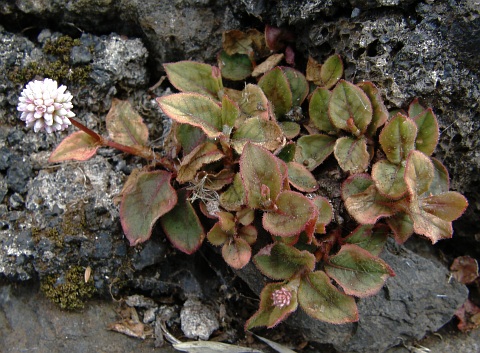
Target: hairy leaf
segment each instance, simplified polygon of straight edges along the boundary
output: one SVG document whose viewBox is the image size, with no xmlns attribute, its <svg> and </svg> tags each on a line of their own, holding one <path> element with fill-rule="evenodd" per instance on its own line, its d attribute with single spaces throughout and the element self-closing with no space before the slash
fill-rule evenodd
<svg viewBox="0 0 480 353">
<path fill-rule="evenodd" d="M 48 162 L 53 163 L 63 162 L 69 160 L 85 161 L 94 156 L 100 146 L 94 138 L 82 131 L 77 131 L 66 137 L 62 141 L 55 149 L 49 157 Z"/>
<path fill-rule="evenodd" d="M 293 139 L 297 136 L 299 135 L 301 127 L 298 123 L 289 121 L 283 121 L 278 123 L 282 131 L 284 136 L 288 139 Z"/>
<path fill-rule="evenodd" d="M 413 197 L 420 195 L 429 190 L 431 184 L 433 180 L 434 174 L 434 168 L 433 164 L 428 157 L 421 152 L 417 151 L 412 151 L 408 156 L 404 174 L 405 182 L 407 186 L 409 194 Z"/>
<path fill-rule="evenodd" d="M 274 68 L 284 59 L 285 55 L 282 53 L 276 53 L 278 54 L 273 54 L 271 55 L 264 61 L 254 68 L 254 69 L 252 73 L 252 77 L 257 77 L 263 74 L 264 74 Z"/>
<path fill-rule="evenodd" d="M 208 240 L 212 245 L 219 246 L 223 245 L 229 238 L 229 235 L 223 230 L 222 229 L 219 223 L 217 222 L 210 230 L 207 234 L 207 238 Z"/>
<path fill-rule="evenodd" d="M 235 126 L 235 124 L 239 118 L 241 113 L 240 109 L 237 103 L 232 100 L 225 94 L 222 99 L 222 121 L 221 119 L 224 134 L 227 136 L 230 134 L 225 133 L 225 129 L 229 129 Z"/>
<path fill-rule="evenodd" d="M 132 246 L 145 241 L 150 238 L 154 224 L 159 218 L 172 210 L 177 202 L 177 195 L 170 183 L 172 174 L 165 171 L 155 171 L 131 174 L 134 180 L 130 180 L 126 183 L 131 186 L 125 190 L 123 194 L 120 209 L 120 218 L 123 229 L 127 238 Z"/>
<path fill-rule="evenodd" d="M 335 131 L 336 129 L 332 124 L 329 117 L 328 112 L 328 106 L 331 95 L 331 91 L 325 88 L 317 88 L 312 94 L 310 98 L 309 107 L 309 115 L 311 120 L 315 127 L 322 131 L 329 132 Z"/>
<path fill-rule="evenodd" d="M 292 92 L 287 77 L 278 66 L 265 74 L 258 83 L 259 87 L 264 91 L 266 96 L 273 105 L 276 118 L 282 117 L 292 108 Z"/>
<path fill-rule="evenodd" d="M 407 158 L 410 151 L 414 150 L 415 146 L 415 139 L 417 135 L 417 128 L 415 122 L 401 114 L 397 114 L 388 122 L 382 130 L 379 136 L 379 140 L 383 150 L 391 163 L 398 164 Z"/>
<path fill-rule="evenodd" d="M 289 67 L 281 67 L 282 72 L 284 73 L 290 86 L 291 91 L 292 95 L 292 106 L 300 106 L 303 102 L 307 96 L 309 92 L 309 86 L 307 81 L 304 75 L 299 71 Z"/>
<path fill-rule="evenodd" d="M 275 121 L 262 119 L 262 118 L 255 117 L 247 120 L 233 133 L 231 142 L 233 147 L 238 154 L 241 154 L 243 149 L 247 142 L 251 142 L 264 147 L 268 150 L 273 151 L 281 146 L 283 133 L 279 125 Z"/>
<path fill-rule="evenodd" d="M 315 192 L 318 188 L 318 184 L 315 178 L 308 169 L 301 164 L 294 162 L 287 163 L 288 171 L 288 177 L 290 184 L 300 191 L 305 192 Z"/>
<path fill-rule="evenodd" d="M 370 156 L 367 149 L 366 139 L 363 137 L 359 138 L 347 137 L 348 136 L 337 139 L 334 148 L 334 154 L 340 167 L 345 171 L 348 171 L 352 173 L 360 173 L 365 171 L 368 167 L 370 159 Z"/>
<path fill-rule="evenodd" d="M 413 226 L 413 222 L 410 216 L 404 212 L 400 212 L 386 219 L 387 224 L 394 233 L 394 237 L 397 243 L 402 244 L 412 236 L 414 231 Z"/>
<path fill-rule="evenodd" d="M 353 232 L 349 234 L 345 241 L 347 243 L 356 245 L 368 251 L 373 255 L 378 256 L 383 249 L 387 241 L 389 234 L 389 229 L 387 226 L 380 224 L 376 225 L 361 225 L 356 228 Z"/>
<path fill-rule="evenodd" d="M 419 198 L 419 206 L 422 210 L 449 222 L 453 221 L 460 217 L 464 212 L 468 205 L 468 201 L 466 199 L 462 194 L 453 191 L 449 191 L 438 195 L 434 195 L 426 197 Z"/>
<path fill-rule="evenodd" d="M 449 177 L 448 172 L 444 165 L 438 160 L 434 158 L 431 158 L 434 168 L 434 174 L 432 182 L 427 193 L 435 195 L 449 191 Z"/>
<path fill-rule="evenodd" d="M 222 248 L 222 255 L 226 263 L 230 266 L 235 269 L 241 269 L 249 263 L 251 256 L 251 248 L 247 241 L 241 238 L 236 238 L 229 242 L 225 242 Z"/>
<path fill-rule="evenodd" d="M 201 145 L 197 146 L 193 151 L 183 158 L 179 168 L 176 180 L 181 184 L 193 180 L 199 169 L 206 164 L 208 164 L 219 160 L 223 158 L 224 154 L 220 151 L 214 143 L 210 142 L 206 142 Z"/>
<path fill-rule="evenodd" d="M 166 235 L 174 247 L 187 254 L 192 254 L 200 247 L 205 237 L 205 234 L 201 223 L 192 205 L 188 199 L 187 190 L 181 188 L 178 192 L 178 201 L 175 207 L 169 212 L 160 218 L 160 222 Z"/>
<path fill-rule="evenodd" d="M 318 212 L 318 216 L 316 222 L 316 227 L 315 232 L 321 234 L 326 234 L 326 225 L 330 223 L 333 217 L 333 211 L 332 207 L 330 203 L 326 197 L 318 196 L 312 199 L 313 204 L 317 207 Z"/>
<path fill-rule="evenodd" d="M 237 81 L 243 80 L 250 76 L 253 70 L 253 65 L 248 55 L 244 54 L 235 53 L 230 55 L 223 51 L 218 55 L 218 65 L 221 71 L 222 77 L 230 80 Z"/>
<path fill-rule="evenodd" d="M 418 131 L 415 142 L 416 149 L 424 153 L 429 156 L 433 153 L 437 145 L 439 137 L 439 129 L 437 120 L 431 108 L 425 110 L 416 116 L 415 115 L 414 121 L 417 126 Z"/>
<path fill-rule="evenodd" d="M 430 239 L 433 244 L 439 240 L 451 238 L 453 233 L 452 223 L 444 220 L 434 215 L 424 211 L 420 208 L 417 202 L 412 202 L 408 210 L 409 216 L 411 217 L 413 224 L 413 229 L 415 233 L 422 235 Z"/>
<path fill-rule="evenodd" d="M 304 165 L 308 170 L 312 171 L 324 161 L 333 151 L 336 139 L 333 137 L 321 134 L 313 134 L 300 137 L 297 141 L 297 144 L 295 156 L 295 161 Z"/>
<path fill-rule="evenodd" d="M 335 85 L 343 75 L 343 63 L 341 57 L 338 55 L 331 55 L 324 63 L 320 69 L 320 76 L 322 84 L 325 88 L 329 89 L 335 86 Z"/>
<path fill-rule="evenodd" d="M 404 196 L 407 192 L 407 188 L 404 179 L 404 175 L 405 167 L 401 164 L 394 164 L 386 160 L 381 160 L 373 165 L 372 170 L 372 177 L 379 192 L 384 196 L 393 199 L 398 199 Z"/>
<path fill-rule="evenodd" d="M 220 196 L 219 203 L 220 201 L 221 206 L 227 210 L 232 211 L 239 210 L 245 203 L 245 190 L 239 173 L 237 173 L 234 178 L 232 185 L 224 192 Z"/>
<path fill-rule="evenodd" d="M 299 272 L 305 270 L 313 271 L 315 264 L 315 256 L 306 250 L 301 251 L 291 246 L 281 243 L 274 243 L 262 249 L 255 255 L 253 260 L 258 269 L 266 276 L 275 280 L 287 279 Z"/>
<path fill-rule="evenodd" d="M 373 113 L 372 104 L 363 90 L 351 83 L 341 79 L 334 89 L 329 104 L 329 114 L 332 124 L 338 128 L 349 132 L 357 136 L 365 132 L 372 119 Z"/>
<path fill-rule="evenodd" d="M 336 281 L 344 290 L 346 294 L 353 295 L 360 297 L 365 297 L 370 296 L 378 292 L 384 284 L 387 278 L 395 275 L 392 269 L 381 259 L 373 255 L 356 245 L 346 244 L 340 250 L 337 254 L 329 258 L 328 262 L 325 267 L 326 273 Z"/>
<path fill-rule="evenodd" d="M 263 227 L 273 235 L 284 237 L 298 234 L 304 230 L 314 220 L 315 223 L 318 212 L 314 204 L 305 196 L 297 192 L 287 190 L 280 193 L 277 198 L 275 203 L 277 207 L 276 212 L 268 212 L 264 213 L 262 220 Z"/>
<path fill-rule="evenodd" d="M 259 86 L 251 84 L 248 84 L 241 93 L 241 98 L 238 102 L 241 110 L 245 116 L 243 120 L 253 117 L 263 118 L 261 119 L 269 120 L 270 106 L 267 98 L 265 94 Z M 237 128 L 242 121 L 239 120 L 236 126 Z"/>
<path fill-rule="evenodd" d="M 204 142 L 207 138 L 207 137 L 201 128 L 192 125 L 186 124 L 174 123 L 174 132 L 176 140 L 178 141 L 183 149 L 183 154 L 186 155 L 190 153 L 195 148 Z"/>
<path fill-rule="evenodd" d="M 414 118 L 425 110 L 425 109 L 419 102 L 418 98 L 415 98 L 410 104 L 408 110 L 408 115 L 410 118 Z"/>
<path fill-rule="evenodd" d="M 368 136 L 375 136 L 377 130 L 380 126 L 384 125 L 387 120 L 389 116 L 388 111 L 384 105 L 383 100 L 377 87 L 373 83 L 368 81 L 364 81 L 357 84 L 365 93 L 370 100 L 372 104 L 373 112 L 372 120 L 368 127 L 367 132 Z"/>
<path fill-rule="evenodd" d="M 283 161 L 287 163 L 293 161 L 295 157 L 295 153 L 296 149 L 295 143 L 291 142 L 285 145 L 278 154 L 277 157 Z"/>
<path fill-rule="evenodd" d="M 203 130 L 208 137 L 213 138 L 219 137 L 222 133 L 223 129 L 222 122 L 222 112 L 220 106 L 211 99 L 206 96 L 195 93 L 179 93 L 156 98 L 157 101 L 164 113 L 173 120 L 177 122 L 199 127 Z"/>
<path fill-rule="evenodd" d="M 112 101 L 112 105 L 106 117 L 106 127 L 111 139 L 116 142 L 124 145 L 131 146 L 139 145 L 144 146 L 148 144 L 148 128 L 144 123 L 142 117 L 136 112 L 128 101 L 124 101 L 114 98 Z"/>
<path fill-rule="evenodd" d="M 180 61 L 173 63 L 168 63 L 164 64 L 165 71 L 171 84 L 180 91 L 185 92 L 194 92 L 207 95 L 216 100 L 219 98 L 218 94 L 223 87 L 220 71 L 218 68 L 207 64 L 190 61 Z"/>
<path fill-rule="evenodd" d="M 306 68 L 306 77 L 307 81 L 313 82 L 315 85 L 320 86 L 323 84 L 321 77 L 320 71 L 322 65 L 310 56 L 309 56 Z"/>
<path fill-rule="evenodd" d="M 302 278 L 298 292 L 298 301 L 302 309 L 310 316 L 318 320 L 334 324 L 342 324 L 350 322 L 355 322 L 359 319 L 357 306 L 355 302 L 354 298 L 339 291 L 330 281 L 327 275 L 322 271 L 316 271 L 307 275 L 306 277 Z"/>
<path fill-rule="evenodd" d="M 265 149 L 252 143 L 247 143 L 244 148 L 240 161 L 240 173 L 242 178 L 248 206 L 255 209 L 264 209 L 269 206 L 263 203 L 269 200 L 263 194 L 264 187 L 268 188 L 270 193 L 269 198 L 273 201 L 281 191 L 283 184 L 283 177 L 279 166 L 280 161 L 272 154 Z"/>
</svg>

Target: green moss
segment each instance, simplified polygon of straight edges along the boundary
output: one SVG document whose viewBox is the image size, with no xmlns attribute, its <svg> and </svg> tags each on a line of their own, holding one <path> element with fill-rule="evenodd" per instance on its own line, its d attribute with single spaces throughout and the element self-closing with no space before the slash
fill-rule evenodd
<svg viewBox="0 0 480 353">
<path fill-rule="evenodd" d="M 80 65 L 74 66 L 69 63 L 71 51 L 73 47 L 81 44 L 79 39 L 73 39 L 68 36 L 63 36 L 54 41 L 48 40 L 45 44 L 43 49 L 44 53 L 55 57 L 55 60 L 30 63 L 27 67 L 22 68 L 16 67 L 12 68 L 7 74 L 8 79 L 15 83 L 24 83 L 33 79 L 37 76 L 46 77 L 62 82 L 75 82 L 80 84 L 84 84 L 88 78 L 92 69 L 90 65 Z"/>
<path fill-rule="evenodd" d="M 62 309 L 69 310 L 77 310 L 83 308 L 86 300 L 92 297 L 96 290 L 91 279 L 85 284 L 85 271 L 83 267 L 79 266 L 75 266 L 62 275 L 51 275 L 44 277 L 41 281 L 41 289 L 48 299 L 59 305 Z"/>
<path fill-rule="evenodd" d="M 47 238 L 53 241 L 57 247 L 63 247 L 64 243 L 64 238 L 56 228 L 49 228 L 42 230 L 37 228 L 33 228 L 32 230 L 32 234 L 33 240 L 37 243 L 43 238 Z"/>
</svg>

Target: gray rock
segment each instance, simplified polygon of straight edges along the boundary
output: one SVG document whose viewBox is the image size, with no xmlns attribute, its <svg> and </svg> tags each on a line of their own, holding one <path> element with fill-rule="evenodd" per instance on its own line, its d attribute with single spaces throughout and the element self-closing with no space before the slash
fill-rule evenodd
<svg viewBox="0 0 480 353">
<path fill-rule="evenodd" d="M 219 328 L 219 323 L 214 311 L 197 300 L 190 298 L 184 304 L 180 313 L 181 323 L 181 328 L 184 334 L 187 338 L 207 340 L 213 332 Z"/>
</svg>

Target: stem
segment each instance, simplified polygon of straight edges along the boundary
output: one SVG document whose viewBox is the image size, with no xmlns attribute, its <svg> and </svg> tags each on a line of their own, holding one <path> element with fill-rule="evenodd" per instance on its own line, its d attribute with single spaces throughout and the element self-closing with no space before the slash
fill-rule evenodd
<svg viewBox="0 0 480 353">
<path fill-rule="evenodd" d="M 169 160 L 163 157 L 156 153 L 152 150 L 144 146 L 129 146 L 118 143 L 107 139 L 90 129 L 78 121 L 72 118 L 69 118 L 70 122 L 76 127 L 89 135 L 95 139 L 96 143 L 100 144 L 101 146 L 114 148 L 123 152 L 138 156 L 150 161 L 155 161 L 159 163 L 168 170 L 173 171 L 175 170 L 174 164 Z"/>
</svg>

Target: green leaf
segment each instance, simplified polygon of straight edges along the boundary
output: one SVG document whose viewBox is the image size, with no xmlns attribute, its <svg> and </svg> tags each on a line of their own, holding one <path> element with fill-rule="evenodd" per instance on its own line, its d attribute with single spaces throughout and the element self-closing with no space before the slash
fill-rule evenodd
<svg viewBox="0 0 480 353">
<path fill-rule="evenodd" d="M 266 120 L 270 119 L 271 108 L 267 98 L 264 92 L 259 86 L 251 84 L 247 84 L 245 88 L 241 91 L 241 98 L 238 102 L 241 110 L 244 115 L 244 120 L 248 118 L 254 117 L 258 117 Z M 242 122 L 243 121 L 239 121 L 236 127 Z"/>
<path fill-rule="evenodd" d="M 180 165 L 176 179 L 180 184 L 185 183 L 194 179 L 199 169 L 205 165 L 219 160 L 223 158 L 224 154 L 217 148 L 216 144 L 210 142 L 206 142 L 201 145 L 197 146 L 193 151 L 184 157 Z"/>
<path fill-rule="evenodd" d="M 315 178 L 303 165 L 296 162 L 287 162 L 288 172 L 288 177 L 290 184 L 300 191 L 305 192 L 315 192 L 318 188 L 318 184 Z"/>
<path fill-rule="evenodd" d="M 220 246 L 224 244 L 229 238 L 229 235 L 223 230 L 222 229 L 219 223 L 217 222 L 210 230 L 207 234 L 207 238 L 210 243 L 215 246 Z"/>
<path fill-rule="evenodd" d="M 408 115 L 410 118 L 414 118 L 421 113 L 424 112 L 425 108 L 420 104 L 418 98 L 415 98 L 410 104 L 408 110 Z"/>
<path fill-rule="evenodd" d="M 394 237 L 397 243 L 402 244 L 411 237 L 414 231 L 413 226 L 413 222 L 411 218 L 406 212 L 400 212 L 386 219 L 387 224 L 394 233 Z"/>
<path fill-rule="evenodd" d="M 295 152 L 296 148 L 295 143 L 291 142 L 285 145 L 280 151 L 277 156 L 278 158 L 287 163 L 293 161 L 295 156 Z"/>
<path fill-rule="evenodd" d="M 414 150 L 415 146 L 415 139 L 417 135 L 417 128 L 414 121 L 399 113 L 392 118 L 385 126 L 382 130 L 379 136 L 379 139 L 382 149 L 385 153 L 389 161 L 395 164 L 399 164 L 406 159 L 410 151 Z"/>
<path fill-rule="evenodd" d="M 365 137 L 357 138 L 349 137 L 345 136 L 338 139 L 337 140 L 334 147 L 334 154 L 340 167 L 346 172 L 357 173 L 364 172 L 368 167 L 370 159 L 370 156 L 367 150 L 367 145 Z"/>
<path fill-rule="evenodd" d="M 222 112 L 220 106 L 211 99 L 206 96 L 195 93 L 179 93 L 156 98 L 157 101 L 164 113 L 171 119 L 181 123 L 199 127 L 203 130 L 208 137 L 213 138 L 221 136 L 223 131 L 222 120 Z"/>
<path fill-rule="evenodd" d="M 216 214 L 219 220 L 219 224 L 222 230 L 226 232 L 228 234 L 233 236 L 236 232 L 236 224 L 234 215 L 232 213 L 223 211 L 218 211 Z"/>
<path fill-rule="evenodd" d="M 432 110 L 430 108 L 425 110 L 421 113 L 414 117 L 414 121 L 417 126 L 418 131 L 415 142 L 416 149 L 424 153 L 428 156 L 432 155 L 437 145 L 439 137 L 439 129 L 437 120 Z"/>
<path fill-rule="evenodd" d="M 431 184 L 433 180 L 434 174 L 434 168 L 433 164 L 429 158 L 421 152 L 417 151 L 412 151 L 408 156 L 404 175 L 406 186 L 407 184 L 408 191 L 411 196 L 416 198 L 418 196 L 429 190 Z"/>
<path fill-rule="evenodd" d="M 231 211 L 235 211 L 240 209 L 245 203 L 245 191 L 242 180 L 241 181 L 240 173 L 236 173 L 232 185 L 225 191 L 220 195 L 219 201 L 221 206 L 227 210 Z"/>
<path fill-rule="evenodd" d="M 150 238 L 154 224 L 159 218 L 172 210 L 177 202 L 177 195 L 170 183 L 172 174 L 165 171 L 155 171 L 153 172 L 143 172 L 132 174 L 126 184 L 128 186 L 123 194 L 120 209 L 120 218 L 123 230 L 132 247 L 137 244 L 145 241 Z"/>
<path fill-rule="evenodd" d="M 231 141 L 232 146 L 238 154 L 241 154 L 243 149 L 247 142 L 251 142 L 255 144 L 263 147 L 270 151 L 274 151 L 281 146 L 283 133 L 279 125 L 275 121 L 262 119 L 262 118 L 255 117 L 247 120 L 239 126 L 232 136 Z"/>
<path fill-rule="evenodd" d="M 426 197 L 421 197 L 419 200 L 419 206 L 422 210 L 442 219 L 449 222 L 453 221 L 460 217 L 464 212 L 468 206 L 468 202 L 465 197 L 461 194 L 453 191 L 449 191 L 438 195 L 434 195 Z"/>
<path fill-rule="evenodd" d="M 324 87 L 328 89 L 332 88 L 339 80 L 343 74 L 343 63 L 340 55 L 331 55 L 324 63 L 320 69 L 320 76 Z"/>
<path fill-rule="evenodd" d="M 316 196 L 312 201 L 317 208 L 318 212 L 318 216 L 316 222 L 316 227 L 315 232 L 321 234 L 326 234 L 326 225 L 330 223 L 333 217 L 333 210 L 329 200 L 324 197 L 320 196 Z"/>
<path fill-rule="evenodd" d="M 225 129 L 234 128 L 235 124 L 239 118 L 241 113 L 240 109 L 237 103 L 232 100 L 225 94 L 222 99 L 222 105 L 221 109 L 222 115 L 222 120 L 221 118 L 222 123 L 223 131 L 226 136 L 229 136 L 229 133 L 225 133 Z"/>
<path fill-rule="evenodd" d="M 298 234 L 307 228 L 312 221 L 316 221 L 317 214 L 318 211 L 314 204 L 305 196 L 297 192 L 287 190 L 280 193 L 277 198 L 275 203 L 277 207 L 276 212 L 267 212 L 263 214 L 262 223 L 264 229 L 274 235 L 283 237 L 288 236 L 292 236 Z"/>
<path fill-rule="evenodd" d="M 354 298 L 341 292 L 331 283 L 329 277 L 322 271 L 316 271 L 302 278 L 298 292 L 298 301 L 302 309 L 310 316 L 318 320 L 334 324 L 342 324 L 350 322 L 355 322 L 359 319 L 357 307 Z"/>
<path fill-rule="evenodd" d="M 255 327 L 264 326 L 268 328 L 272 328 L 287 318 L 290 314 L 296 310 L 298 306 L 297 297 L 297 291 L 292 291 L 291 299 L 289 304 L 282 307 L 274 305 L 272 297 L 275 291 L 285 289 L 286 285 L 282 283 L 270 283 L 265 286 L 260 295 L 260 305 L 259 310 L 245 323 L 245 329 L 249 330 Z"/>
<path fill-rule="evenodd" d="M 368 136 L 375 136 L 377 130 L 380 126 L 384 125 L 387 120 L 389 116 L 388 111 L 384 105 L 383 100 L 377 87 L 373 83 L 368 81 L 364 81 L 357 84 L 365 93 L 370 100 L 372 104 L 373 112 L 372 120 L 368 127 L 367 132 Z"/>
<path fill-rule="evenodd" d="M 285 137 L 290 140 L 295 138 L 295 137 L 299 135 L 301 127 L 298 123 L 289 121 L 283 121 L 278 123 Z"/>
<path fill-rule="evenodd" d="M 289 67 L 281 67 L 280 69 L 282 70 L 286 77 L 290 86 L 291 91 L 292 95 L 292 106 L 300 106 L 303 102 L 307 96 L 309 92 L 309 86 L 307 81 L 304 75 L 299 71 Z"/>
<path fill-rule="evenodd" d="M 100 145 L 93 137 L 82 131 L 77 131 L 66 137 L 62 141 L 55 149 L 50 156 L 48 160 L 49 163 L 56 163 L 71 160 L 84 161 L 89 159 L 95 155 Z"/>
<path fill-rule="evenodd" d="M 311 120 L 315 127 L 322 131 L 329 132 L 336 131 L 336 128 L 332 124 L 329 117 L 328 112 L 328 106 L 331 95 L 331 91 L 325 88 L 317 88 L 312 94 L 310 98 L 309 105 L 309 115 Z"/>
<path fill-rule="evenodd" d="M 258 83 L 258 85 L 264 92 L 269 101 L 271 102 L 274 108 L 275 116 L 279 118 L 283 117 L 292 107 L 292 92 L 288 80 L 286 76 L 279 67 L 276 67 L 264 74 Z"/>
<path fill-rule="evenodd" d="M 256 226 L 250 225 L 245 225 L 247 226 L 239 227 L 237 237 L 242 239 L 246 241 L 249 245 L 253 245 L 256 241 L 257 239 L 258 233 L 255 227 Z"/>
<path fill-rule="evenodd" d="M 373 255 L 378 256 L 383 249 L 387 241 L 389 234 L 389 229 L 386 225 L 378 224 L 376 225 L 360 225 L 351 233 L 345 238 L 345 242 L 347 243 L 356 245 L 368 251 Z"/>
<path fill-rule="evenodd" d="M 336 139 L 337 138 L 321 134 L 313 134 L 300 137 L 297 141 L 297 145 L 295 155 L 295 161 L 305 166 L 308 170 L 312 171 L 324 161 L 333 151 Z"/>
<path fill-rule="evenodd" d="M 448 172 L 444 165 L 438 160 L 434 158 L 431 158 L 434 168 L 434 176 L 431 184 L 427 193 L 434 195 L 440 194 L 449 191 L 449 177 Z"/>
<path fill-rule="evenodd" d="M 169 212 L 160 218 L 160 222 L 166 235 L 174 247 L 187 254 L 192 254 L 200 247 L 205 237 L 205 234 L 201 223 L 193 207 L 188 199 L 187 190 L 181 188 L 178 192 L 178 201 L 175 207 Z"/>
<path fill-rule="evenodd" d="M 407 188 L 404 179 L 404 175 L 405 167 L 401 164 L 394 164 L 386 160 L 381 160 L 373 165 L 372 170 L 372 177 L 378 190 L 382 195 L 391 199 L 398 199 L 404 196 L 407 192 Z"/>
<path fill-rule="evenodd" d="M 218 61 L 218 65 L 221 71 L 222 76 L 227 79 L 235 81 L 243 80 L 250 76 L 253 70 L 253 65 L 248 55 L 244 54 L 238 54 L 228 55 L 224 50 L 219 54 Z"/>
<path fill-rule="evenodd" d="M 380 195 L 377 190 L 371 177 L 367 174 L 354 174 L 345 181 L 342 186 L 342 196 L 345 206 L 352 217 L 360 224 L 375 224 L 378 219 L 384 217 L 388 217 L 395 214 L 395 210 L 392 206 L 392 202 L 388 199 Z"/>
<path fill-rule="evenodd" d="M 181 61 L 177 62 L 164 64 L 165 71 L 171 84 L 180 91 L 187 92 L 194 92 L 207 95 L 216 100 L 218 100 L 219 96 L 218 94 L 222 89 L 223 87 L 220 70 L 216 67 L 207 64 L 190 61 Z"/>
<path fill-rule="evenodd" d="M 395 275 L 392 269 L 381 259 L 373 255 L 356 245 L 348 244 L 342 246 L 339 252 L 335 255 L 329 258 L 328 262 L 325 267 L 326 273 L 336 281 L 344 290 L 347 295 L 354 295 L 358 297 L 366 297 L 377 293 L 383 286 L 387 278 Z"/>
<path fill-rule="evenodd" d="M 175 123 L 174 130 L 175 138 L 180 144 L 183 149 L 183 154 L 186 155 L 190 153 L 195 148 L 204 142 L 207 138 L 207 137 L 201 128 L 187 124 L 181 124 Z"/>
<path fill-rule="evenodd" d="M 313 254 L 305 250 L 301 251 L 291 246 L 281 243 L 275 243 L 267 246 L 262 249 L 255 255 L 253 260 L 258 269 L 266 276 L 275 280 L 289 279 L 296 274 L 304 270 L 313 271 L 315 264 L 315 258 Z"/>
<path fill-rule="evenodd" d="M 235 238 L 230 242 L 225 242 L 222 248 L 222 255 L 226 263 L 231 267 L 235 269 L 241 269 L 249 263 L 251 256 L 251 248 L 249 244 L 243 239 L 239 238 Z"/>
<path fill-rule="evenodd" d="M 349 132 L 356 136 L 363 134 L 372 120 L 373 112 L 372 104 L 363 90 L 351 83 L 341 79 L 334 89 L 329 104 L 329 114 L 332 124 L 338 128 Z"/>
<path fill-rule="evenodd" d="M 418 204 L 418 202 L 411 202 L 409 206 L 408 213 L 413 223 L 413 229 L 415 233 L 422 235 L 430 239 L 434 245 L 438 240 L 447 239 L 451 238 L 453 233 L 452 223 L 448 221 L 442 219 L 421 209 Z"/>
<path fill-rule="evenodd" d="M 283 176 L 280 169 L 280 161 L 275 156 L 265 149 L 252 143 L 247 143 L 244 148 L 240 161 L 240 171 L 246 196 L 248 206 L 255 209 L 264 209 L 270 207 L 264 202 L 274 201 L 282 190 L 283 182 Z M 266 198 L 264 194 L 265 187 L 268 188 L 270 195 Z"/>
<path fill-rule="evenodd" d="M 121 144 L 129 146 L 133 146 L 137 145 L 146 146 L 148 142 L 148 128 L 144 123 L 142 117 L 136 112 L 128 101 L 124 101 L 114 98 L 110 109 L 106 117 L 106 127 L 110 138 L 114 141 Z"/>
</svg>

